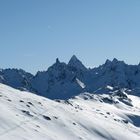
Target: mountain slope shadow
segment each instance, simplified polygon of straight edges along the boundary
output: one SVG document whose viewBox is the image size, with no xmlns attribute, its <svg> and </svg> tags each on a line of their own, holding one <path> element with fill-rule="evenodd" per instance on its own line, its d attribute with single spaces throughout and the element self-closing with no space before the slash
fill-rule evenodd
<svg viewBox="0 0 140 140">
<path fill-rule="evenodd" d="M 140 127 L 140 116 L 136 115 L 128 115 L 129 119 L 132 121 L 133 125 L 137 126 L 135 127 Z"/>
</svg>

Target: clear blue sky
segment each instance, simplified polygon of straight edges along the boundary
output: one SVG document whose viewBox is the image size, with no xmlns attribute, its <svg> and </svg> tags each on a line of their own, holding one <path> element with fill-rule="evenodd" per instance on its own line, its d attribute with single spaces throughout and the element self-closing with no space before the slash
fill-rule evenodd
<svg viewBox="0 0 140 140">
<path fill-rule="evenodd" d="M 59 57 L 61 61 L 67 62 L 73 54 L 77 55 L 83 62 L 87 66 L 93 67 L 103 63 L 107 59 L 112 59 L 115 57 L 121 60 L 123 60 L 130 64 L 138 64 L 140 61 L 140 0 L 0 0 L 0 67 L 3 68 L 13 67 L 26 69 L 24 70 L 34 73 L 38 70 L 44 70 L 48 68 L 51 64 L 55 62 L 56 57 Z"/>
</svg>

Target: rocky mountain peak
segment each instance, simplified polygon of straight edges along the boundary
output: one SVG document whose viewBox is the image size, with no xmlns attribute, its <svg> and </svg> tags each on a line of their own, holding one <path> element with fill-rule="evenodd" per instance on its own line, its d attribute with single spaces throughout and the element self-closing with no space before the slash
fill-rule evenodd
<svg viewBox="0 0 140 140">
<path fill-rule="evenodd" d="M 59 58 L 56 58 L 56 64 L 59 64 L 60 63 Z"/>
<path fill-rule="evenodd" d="M 78 58 L 74 55 L 73 55 L 68 63 L 68 66 L 77 70 L 78 69 L 79 70 L 83 70 L 83 71 L 87 70 L 87 69 Z"/>
<path fill-rule="evenodd" d="M 105 64 L 93 69 L 87 69 L 78 58 L 74 55 L 73 55 L 68 63 L 60 62 L 58 58 L 57 58 L 55 63 L 45 71 L 39 72 L 34 76 L 22 70 L 14 69 L 6 69 L 1 71 L 3 72 L 0 72 L 0 83 L 3 83 L 11 86 L 15 88 L 25 88 L 38 94 L 52 99 L 59 98 L 63 99 L 67 97 L 71 97 L 74 95 L 81 93 L 83 91 L 95 93 L 95 91 L 99 91 L 98 89 L 103 89 L 101 90 L 100 91 L 105 91 L 107 90 L 102 87 L 105 87 L 109 85 L 113 87 L 115 87 L 133 89 L 140 87 L 140 65 L 134 65 L 136 66 L 126 64 L 122 61 L 120 61 L 115 58 L 111 61 L 112 60 L 106 60 Z M 85 88 L 80 88 L 83 87 L 83 84 Z"/>
</svg>

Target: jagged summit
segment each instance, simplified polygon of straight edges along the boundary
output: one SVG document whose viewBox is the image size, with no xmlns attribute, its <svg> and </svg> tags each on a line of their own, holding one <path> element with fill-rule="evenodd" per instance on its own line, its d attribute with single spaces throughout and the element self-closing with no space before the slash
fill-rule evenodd
<svg viewBox="0 0 140 140">
<path fill-rule="evenodd" d="M 105 62 L 106 65 L 111 64 L 125 64 L 125 62 L 123 61 L 121 61 L 116 58 L 115 58 L 112 60 L 107 59 Z"/>
<path fill-rule="evenodd" d="M 37 94 L 43 96 L 53 99 L 63 99 L 72 97 L 73 95 L 77 95 L 82 92 L 90 92 L 95 93 L 95 91 L 100 91 L 97 89 L 105 89 L 103 88 L 109 85 L 109 86 L 121 88 L 136 89 L 140 87 L 140 65 L 129 65 L 124 63 L 124 61 L 120 61 L 115 58 L 112 60 L 106 60 L 105 64 L 102 65 L 98 67 L 91 69 L 87 69 L 78 58 L 74 55 L 73 55 L 68 63 L 60 62 L 58 58 L 57 58 L 55 63 L 51 66 L 46 71 L 38 72 L 35 76 L 28 73 L 22 70 L 14 69 L 3 69 L 0 73 L 0 83 L 5 83 L 3 84 L 9 85 L 15 88 L 28 90 Z M 84 85 L 85 88 L 81 88 L 84 87 L 80 85 Z M 106 90 L 101 90 L 104 91 Z"/>
<path fill-rule="evenodd" d="M 105 61 L 105 65 L 111 64 L 112 61 L 108 59 Z"/>
<path fill-rule="evenodd" d="M 81 61 L 75 56 L 77 55 L 73 55 L 70 60 L 69 62 L 72 61 Z"/>
<path fill-rule="evenodd" d="M 59 58 L 56 58 L 56 63 L 60 63 Z"/>
<path fill-rule="evenodd" d="M 117 60 L 119 59 L 114 58 L 112 61 L 112 63 L 116 64 L 120 63 L 118 64 L 125 64 L 125 62 L 123 61 Z"/>
<path fill-rule="evenodd" d="M 119 62 L 120 61 L 116 58 L 115 58 L 111 61 L 115 63 Z"/>
<path fill-rule="evenodd" d="M 68 63 L 68 66 L 74 68 L 85 71 L 86 69 L 87 71 L 87 69 L 78 58 L 74 55 L 73 55 Z"/>
</svg>

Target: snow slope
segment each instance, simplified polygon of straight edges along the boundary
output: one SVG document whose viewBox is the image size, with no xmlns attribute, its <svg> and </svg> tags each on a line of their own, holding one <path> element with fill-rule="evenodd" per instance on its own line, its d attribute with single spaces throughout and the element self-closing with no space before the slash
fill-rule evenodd
<svg viewBox="0 0 140 140">
<path fill-rule="evenodd" d="M 86 93 L 81 94 L 72 99 L 66 100 L 56 100 L 56 101 L 41 97 L 34 94 L 23 91 L 17 90 L 2 84 L 0 84 L 0 140 L 56 140 L 133 140 L 140 140 L 140 98 L 136 96 L 127 95 L 123 97 L 116 93 L 112 96 L 107 95 L 103 94 L 101 95 L 97 95 Z"/>
</svg>

